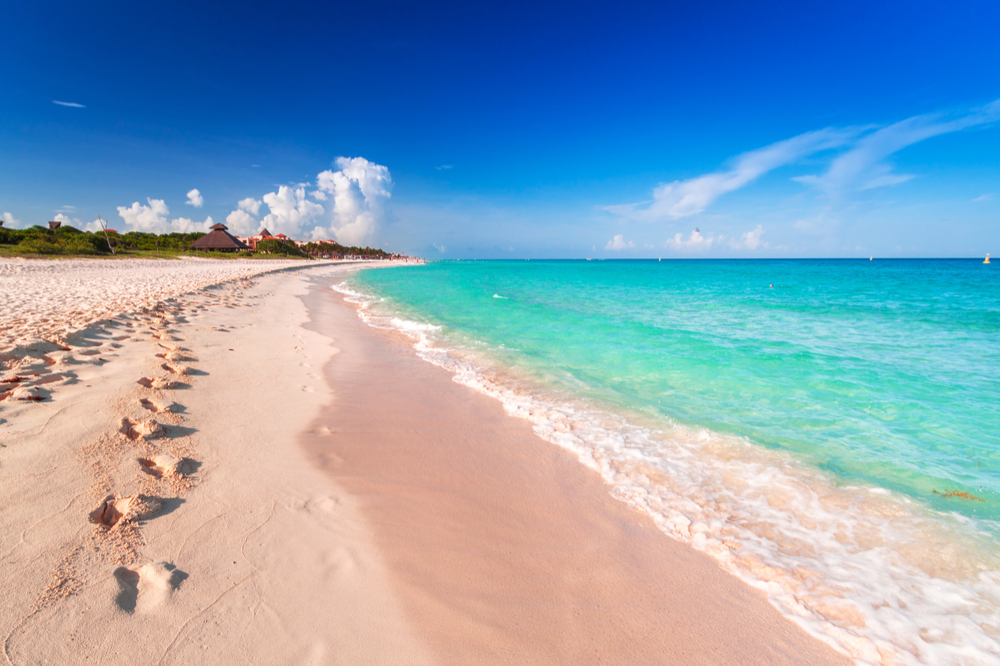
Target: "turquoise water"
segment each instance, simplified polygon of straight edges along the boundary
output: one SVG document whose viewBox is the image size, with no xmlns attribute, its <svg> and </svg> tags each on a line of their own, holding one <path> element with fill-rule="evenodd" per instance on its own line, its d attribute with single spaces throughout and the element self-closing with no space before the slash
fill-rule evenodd
<svg viewBox="0 0 1000 667">
<path fill-rule="evenodd" d="M 707 521 L 708 551 L 749 580 L 761 580 L 739 553 L 787 570 L 827 568 L 831 577 L 845 568 L 832 554 L 848 541 L 853 545 L 839 556 L 854 567 L 861 558 L 886 558 L 884 567 L 911 568 L 907 587 L 926 577 L 976 589 L 990 610 L 981 626 L 998 625 L 995 555 L 1000 525 L 1000 268 L 974 260 L 755 260 L 653 261 L 537 261 L 455 262 L 359 272 L 348 281 L 352 289 L 369 296 L 371 313 L 431 336 L 424 344 L 451 352 L 501 387 L 512 406 L 521 394 L 544 398 L 569 426 L 536 420 L 536 431 L 561 444 L 559 429 L 578 436 L 570 446 L 602 472 L 622 499 L 632 499 L 685 539 L 698 532 L 682 523 Z M 914 637 L 892 661 L 976 662 L 1000 655 L 996 627 L 975 641 L 985 654 L 941 653 L 917 620 Z M 795 500 L 762 499 L 743 490 L 779 469 L 784 477 L 773 488 L 794 489 Z M 617 420 L 613 446 L 578 425 L 586 409 L 591 422 Z M 896 542 L 923 542 L 954 554 L 882 554 Z M 741 530 L 764 520 L 770 528 L 745 533 L 744 546 L 712 547 L 712 539 L 725 543 L 726 529 Z M 875 514 L 885 521 L 870 524 L 865 537 L 842 526 L 868 522 Z M 916 614 L 917 600 L 897 600 L 903 616 Z M 884 649 L 875 631 L 858 633 Z M 691 457 L 715 461 L 677 468 Z M 862 606 L 878 611 L 885 601 L 872 599 Z M 865 586 L 844 574 L 843 586 Z M 832 535 L 824 555 L 812 553 Z M 927 597 L 928 615 L 934 616 L 934 600 Z M 749 460 L 757 467 L 734 473 Z M 641 473 L 628 460 L 644 460 Z M 866 624 L 879 624 L 873 610 Z"/>
</svg>

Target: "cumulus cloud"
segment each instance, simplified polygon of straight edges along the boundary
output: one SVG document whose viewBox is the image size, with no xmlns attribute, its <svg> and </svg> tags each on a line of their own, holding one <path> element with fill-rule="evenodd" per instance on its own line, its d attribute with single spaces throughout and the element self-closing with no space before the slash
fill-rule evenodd
<svg viewBox="0 0 1000 667">
<path fill-rule="evenodd" d="M 753 230 L 743 233 L 739 239 L 730 239 L 730 246 L 735 249 L 740 249 L 755 250 L 759 247 L 766 248 L 770 245 L 766 242 L 762 243 L 761 238 L 764 233 L 762 225 L 759 225 Z"/>
<path fill-rule="evenodd" d="M 205 220 L 200 222 L 185 218 L 178 218 L 171 221 L 171 231 L 183 233 L 202 232 L 208 232 L 210 227 L 215 223 L 210 215 Z"/>
<path fill-rule="evenodd" d="M 134 202 L 131 207 L 117 206 L 118 214 L 132 230 L 156 233 L 165 230 L 168 226 L 167 217 L 169 210 L 164 200 L 147 198 L 148 205 L 142 205 L 138 202 Z"/>
<path fill-rule="evenodd" d="M 685 238 L 682 233 L 676 233 L 674 237 L 667 239 L 664 246 L 669 249 L 686 253 L 707 252 L 713 247 L 728 247 L 734 250 L 755 250 L 769 247 L 768 242 L 762 242 L 761 238 L 764 233 L 762 225 L 758 225 L 755 229 L 744 233 L 737 237 L 728 237 L 723 234 L 716 235 L 709 233 L 703 235 L 697 227 Z"/>
<path fill-rule="evenodd" d="M 307 200 L 304 187 L 298 187 L 280 186 L 277 192 L 269 193 L 263 196 L 263 201 L 268 207 L 270 212 L 262 219 L 261 224 L 274 234 L 282 233 L 293 238 L 301 237 L 303 228 L 312 225 L 324 212 L 323 206 Z"/>
<path fill-rule="evenodd" d="M 294 239 L 324 240 L 332 238 L 346 245 L 365 245 L 370 241 L 379 224 L 387 218 L 387 203 L 391 196 L 393 182 L 388 168 L 359 157 L 353 158 L 339 157 L 336 161 L 337 170 L 326 170 L 317 175 L 315 190 L 308 192 L 308 196 L 322 202 L 333 201 L 326 206 L 307 199 L 307 183 L 279 186 L 277 191 L 266 194 L 259 200 L 249 197 L 238 202 L 237 209 L 227 215 L 226 224 L 234 234 L 248 235 L 266 228 L 274 234 L 282 233 Z M 267 207 L 268 213 L 259 219 L 262 204 Z"/>
<path fill-rule="evenodd" d="M 340 171 L 326 170 L 317 176 L 317 191 L 333 196 L 333 202 L 331 211 L 332 217 L 330 230 L 338 242 L 347 245 L 362 245 L 369 241 L 386 214 L 385 208 L 394 185 L 388 168 L 361 157 L 352 158 L 340 157 L 335 161 Z"/>
<path fill-rule="evenodd" d="M 239 201 L 237 205 L 237 209 L 228 214 L 226 220 L 226 224 L 232 233 L 243 236 L 248 236 L 254 234 L 259 231 L 262 227 L 257 217 L 263 202 L 252 197 L 248 197 Z"/>
<path fill-rule="evenodd" d="M 210 216 L 204 221 L 199 222 L 186 218 L 178 218 L 168 221 L 169 209 L 164 200 L 147 198 L 147 206 L 135 201 L 130 207 L 121 206 L 117 207 L 118 214 L 124 221 L 131 231 L 136 231 L 152 233 L 164 233 L 177 232 L 188 233 L 198 231 L 206 231 L 214 223 Z M 96 231 L 100 229 L 99 222 L 96 229 L 91 229 L 92 223 L 86 228 L 91 231 Z"/>
<path fill-rule="evenodd" d="M 238 208 L 255 216 L 259 214 L 259 211 L 262 201 L 253 199 L 251 196 L 238 202 Z"/>
<path fill-rule="evenodd" d="M 52 103 L 61 106 L 73 108 L 86 108 L 85 105 L 73 102 L 68 102 L 53 100 Z"/>
<path fill-rule="evenodd" d="M 193 189 L 187 193 L 187 204 L 192 206 L 196 208 L 202 208 L 204 201 L 203 197 L 198 189 Z"/>
<path fill-rule="evenodd" d="M 249 236 L 255 234 L 260 229 L 259 220 L 243 210 L 237 209 L 228 214 L 226 218 L 226 224 L 230 232 L 236 235 L 243 236 Z"/>
<path fill-rule="evenodd" d="M 12 228 L 20 225 L 21 221 L 15 218 L 12 213 L 8 212 L 3 212 L 2 217 L 3 222 L 6 227 L 10 227 Z"/>
<path fill-rule="evenodd" d="M 841 153 L 832 158 L 825 173 L 793 177 L 795 181 L 818 188 L 829 196 L 841 196 L 847 193 L 895 185 L 911 180 L 916 175 L 895 173 L 887 160 L 901 149 L 929 138 L 978 126 L 1000 119 L 1000 99 L 987 105 L 958 114 L 934 114 L 915 116 L 884 127 L 829 128 L 805 133 L 738 156 L 733 159 L 730 168 L 690 179 L 659 185 L 652 191 L 652 199 L 644 202 L 604 207 L 611 213 L 632 219 L 654 221 L 680 218 L 703 212 L 722 195 L 740 189 L 770 171 L 831 150 L 842 149 Z"/>
<path fill-rule="evenodd" d="M 631 241 L 625 242 L 621 233 L 613 237 L 605 246 L 605 250 L 612 250 L 617 251 L 634 248 L 635 244 Z"/>
<path fill-rule="evenodd" d="M 685 252 L 690 252 L 705 251 L 709 250 L 717 238 L 711 234 L 707 236 L 702 235 L 698 229 L 694 229 L 690 234 L 687 239 L 684 239 L 682 234 L 678 232 L 673 238 L 667 239 L 664 247 Z"/>
</svg>

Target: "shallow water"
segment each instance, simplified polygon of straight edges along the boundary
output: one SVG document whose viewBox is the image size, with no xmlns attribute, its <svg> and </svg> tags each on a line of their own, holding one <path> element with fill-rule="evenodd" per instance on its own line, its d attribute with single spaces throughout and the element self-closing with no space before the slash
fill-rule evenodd
<svg viewBox="0 0 1000 667">
<path fill-rule="evenodd" d="M 716 557 L 724 567 L 762 589 L 785 614 L 834 646 L 865 662 L 995 663 L 1000 657 L 1000 576 L 996 553 L 1000 530 L 1000 382 L 1000 273 L 972 260 L 712 260 L 702 261 L 455 262 L 358 273 L 339 288 L 365 304 L 363 315 L 371 324 L 409 331 L 423 357 L 454 370 L 457 380 L 500 399 L 511 413 L 531 419 L 539 435 L 568 448 L 604 475 L 614 495 L 650 513 L 664 531 Z"/>
</svg>

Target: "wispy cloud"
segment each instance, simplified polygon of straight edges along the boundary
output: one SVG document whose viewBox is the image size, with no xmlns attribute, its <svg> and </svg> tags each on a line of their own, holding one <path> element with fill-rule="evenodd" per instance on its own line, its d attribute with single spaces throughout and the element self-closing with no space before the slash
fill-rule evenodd
<svg viewBox="0 0 1000 667">
<path fill-rule="evenodd" d="M 53 100 L 52 103 L 61 106 L 73 108 L 86 108 L 85 105 L 73 102 L 67 102 L 63 101 Z"/>
<path fill-rule="evenodd" d="M 986 193 L 969 201 L 972 202 L 980 202 L 991 201 L 994 197 L 994 193 Z"/>
<path fill-rule="evenodd" d="M 449 170 L 453 168 L 453 165 L 448 164 L 444 164 L 435 167 L 436 170 Z"/>
<path fill-rule="evenodd" d="M 733 161 L 733 166 L 729 169 L 686 180 L 663 184 L 653 190 L 653 200 L 636 204 L 608 206 L 606 210 L 623 216 L 649 220 L 676 219 L 702 212 L 720 196 L 743 187 L 768 172 L 819 152 L 844 146 L 856 137 L 862 130 L 856 128 L 838 129 L 828 128 L 807 133 L 737 156 Z"/>
<path fill-rule="evenodd" d="M 828 194 L 838 196 L 850 191 L 864 190 L 895 185 L 912 179 L 916 175 L 894 173 L 891 165 L 885 161 L 895 153 L 909 146 L 932 137 L 973 127 L 1000 119 L 1000 99 L 990 104 L 950 118 L 943 114 L 932 114 L 915 116 L 874 131 L 860 138 L 851 149 L 834 159 L 825 173 L 819 176 L 803 176 L 793 179 L 806 184 L 816 186 Z"/>
<path fill-rule="evenodd" d="M 719 197 L 744 187 L 770 171 L 828 151 L 841 150 L 829 163 L 827 170 L 822 174 L 793 177 L 795 181 L 817 188 L 831 197 L 839 197 L 847 193 L 895 185 L 914 178 L 914 174 L 895 173 L 887 160 L 901 149 L 929 138 L 978 126 L 1000 119 L 1000 99 L 987 105 L 960 113 L 919 115 L 881 128 L 872 126 L 823 129 L 805 133 L 734 157 L 729 168 L 686 180 L 662 184 L 653 189 L 651 200 L 629 204 L 606 206 L 605 210 L 619 216 L 635 220 L 658 221 L 681 218 L 703 212 Z"/>
</svg>

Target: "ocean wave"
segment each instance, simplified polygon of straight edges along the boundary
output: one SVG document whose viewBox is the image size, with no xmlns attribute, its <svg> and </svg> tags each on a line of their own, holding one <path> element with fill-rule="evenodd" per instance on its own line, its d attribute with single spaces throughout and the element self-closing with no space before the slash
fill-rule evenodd
<svg viewBox="0 0 1000 667">
<path fill-rule="evenodd" d="M 878 487 L 840 486 L 834 478 L 795 461 L 788 455 L 761 447 L 739 437 L 612 410 L 523 381 L 479 353 L 450 345 L 441 327 L 416 322 L 371 308 L 379 301 L 341 284 L 333 288 L 359 307 L 359 316 L 370 326 L 400 330 L 411 337 L 419 357 L 453 372 L 453 380 L 500 401 L 510 415 L 528 419 L 539 437 L 574 452 L 580 461 L 601 474 L 613 496 L 649 514 L 663 532 L 713 557 L 726 570 L 764 592 L 777 609 L 808 632 L 860 662 L 895 664 L 996 664 L 1000 658 L 1000 564 L 991 549 L 992 542 L 967 517 L 938 515 L 904 496 Z"/>
</svg>

